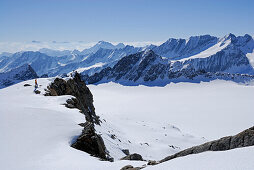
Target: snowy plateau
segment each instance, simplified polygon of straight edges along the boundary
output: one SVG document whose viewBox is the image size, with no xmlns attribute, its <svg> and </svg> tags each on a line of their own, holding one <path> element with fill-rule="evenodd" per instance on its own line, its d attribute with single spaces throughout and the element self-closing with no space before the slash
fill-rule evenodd
<svg viewBox="0 0 254 170">
<path fill-rule="evenodd" d="M 0 170 L 107 170 L 136 170 L 141 168 L 150 170 L 226 170 L 254 170 L 253 156 L 254 152 L 254 57 L 254 40 L 250 35 L 238 36 L 230 34 L 220 38 L 208 35 L 194 36 L 187 39 L 176 39 L 172 38 L 158 46 L 152 45 L 141 47 L 128 46 L 121 43 L 114 45 L 107 42 L 101 41 L 91 48 L 80 51 L 42 49 L 38 51 L 23 51 L 12 54 L 4 53 L 0 55 Z M 141 155 L 142 159 L 138 160 L 127 157 L 135 153 Z M 36 78 L 38 82 L 38 95 L 34 91 L 34 84 Z M 105 152 L 106 157 L 96 155 L 97 150 Z M 90 143 L 92 148 L 86 148 Z M 185 153 L 178 157 L 179 153 Z M 92 131 L 87 132 L 86 128 Z"/>
</svg>

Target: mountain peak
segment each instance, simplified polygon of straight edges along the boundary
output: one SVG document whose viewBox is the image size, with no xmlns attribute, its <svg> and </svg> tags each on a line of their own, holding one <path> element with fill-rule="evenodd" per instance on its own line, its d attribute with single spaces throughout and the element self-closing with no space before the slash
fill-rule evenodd
<svg viewBox="0 0 254 170">
<path fill-rule="evenodd" d="M 230 33 L 225 36 L 224 37 L 226 40 L 231 39 L 232 40 L 236 38 L 236 36 L 234 34 Z"/>
<path fill-rule="evenodd" d="M 126 47 L 125 46 L 123 43 L 118 43 L 118 44 L 114 46 L 119 49 Z"/>
<path fill-rule="evenodd" d="M 101 40 L 100 42 L 99 40 L 97 44 L 99 45 L 108 44 L 112 45 L 112 44 L 106 41 Z"/>
</svg>

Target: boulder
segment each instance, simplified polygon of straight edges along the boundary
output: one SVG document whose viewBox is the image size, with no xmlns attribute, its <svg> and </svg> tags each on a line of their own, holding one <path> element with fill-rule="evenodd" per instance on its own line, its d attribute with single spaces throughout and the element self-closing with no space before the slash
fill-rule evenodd
<svg viewBox="0 0 254 170">
<path fill-rule="evenodd" d="M 136 153 L 132 154 L 126 156 L 120 159 L 123 160 L 132 160 L 143 161 L 143 159 L 141 155 Z"/>
<path fill-rule="evenodd" d="M 120 169 L 121 170 L 140 170 L 142 168 L 138 167 L 134 167 L 131 165 L 127 165 Z"/>
<path fill-rule="evenodd" d="M 24 84 L 24 87 L 31 86 L 33 85 L 28 84 Z"/>
<path fill-rule="evenodd" d="M 128 170 L 133 169 L 133 166 L 131 165 L 127 165 L 122 168 L 119 170 Z"/>
<path fill-rule="evenodd" d="M 148 165 L 155 165 L 159 163 L 153 160 L 149 160 L 147 164 Z"/>
<path fill-rule="evenodd" d="M 37 94 L 40 94 L 42 92 L 38 90 L 33 91 Z"/>
</svg>

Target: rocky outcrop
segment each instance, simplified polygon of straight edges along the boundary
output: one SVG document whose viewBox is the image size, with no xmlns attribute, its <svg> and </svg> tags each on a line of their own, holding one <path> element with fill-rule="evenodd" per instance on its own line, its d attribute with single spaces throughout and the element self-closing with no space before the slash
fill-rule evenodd
<svg viewBox="0 0 254 170">
<path fill-rule="evenodd" d="M 96 134 L 93 123 L 87 121 L 87 122 L 82 125 L 84 128 L 82 132 L 82 133 L 72 145 L 72 147 L 86 152 L 92 155 L 103 159 L 104 160 L 109 160 L 109 159 L 103 139 L 102 138 L 100 135 Z"/>
<path fill-rule="evenodd" d="M 143 161 L 143 159 L 141 155 L 136 153 L 132 154 L 126 156 L 120 159 L 123 160 L 132 160 Z"/>
<path fill-rule="evenodd" d="M 100 158 L 103 160 L 108 160 L 112 161 L 112 158 L 109 156 L 101 136 L 97 134 L 95 128 L 95 124 L 100 126 L 100 121 L 99 117 L 95 113 L 95 109 L 93 103 L 93 96 L 86 84 L 81 80 L 80 76 L 77 72 L 73 78 L 66 80 L 59 78 L 57 78 L 47 87 L 45 95 L 48 96 L 52 96 L 71 95 L 75 97 L 67 100 L 65 106 L 69 108 L 79 108 L 80 112 L 84 114 L 86 118 L 86 122 L 79 125 L 84 128 L 81 134 L 71 146 L 76 149 L 84 151 L 92 155 Z"/>
<path fill-rule="evenodd" d="M 121 170 L 140 170 L 142 168 L 138 167 L 134 167 L 131 165 L 127 165 L 120 169 Z"/>
<path fill-rule="evenodd" d="M 72 78 L 66 81 L 66 80 L 60 78 L 56 78 L 53 83 L 49 85 L 45 95 L 48 96 L 56 96 L 67 95 L 71 95 L 75 97 L 67 101 L 67 105 L 71 103 L 74 107 L 79 109 L 85 116 L 87 121 L 94 123 L 99 125 L 100 123 L 99 117 L 95 114 L 95 109 L 93 103 L 93 96 L 91 92 L 84 82 L 81 79 L 79 74 L 74 74 L 76 75 Z"/>
<path fill-rule="evenodd" d="M 192 154 L 195 154 L 207 151 L 221 151 L 233 149 L 242 147 L 253 146 L 254 144 L 254 126 L 234 136 L 230 136 L 224 137 L 220 139 L 205 143 L 201 145 L 192 147 L 177 153 L 173 155 L 167 157 L 159 161 L 159 163 L 160 163 L 176 158 Z"/>
</svg>

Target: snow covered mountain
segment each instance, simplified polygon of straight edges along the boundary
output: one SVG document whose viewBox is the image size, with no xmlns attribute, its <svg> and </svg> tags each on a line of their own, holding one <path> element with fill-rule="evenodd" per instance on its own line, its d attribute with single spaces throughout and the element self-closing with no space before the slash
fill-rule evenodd
<svg viewBox="0 0 254 170">
<path fill-rule="evenodd" d="M 0 89 L 11 85 L 19 82 L 27 80 L 36 78 L 38 77 L 36 73 L 30 65 L 26 64 L 23 65 L 19 67 L 4 73 L 0 73 Z"/>
<path fill-rule="evenodd" d="M 152 45 L 144 47 L 135 47 L 122 44 L 114 45 L 105 41 L 101 41 L 92 47 L 81 52 L 77 50 L 69 51 L 59 51 L 47 49 L 42 49 L 38 52 L 29 51 L 16 53 L 10 56 L 2 55 L 0 58 L 0 72 L 5 72 L 21 66 L 24 64 L 30 64 L 39 76 L 46 74 L 52 76 L 67 74 L 75 70 L 82 74 L 88 82 L 99 83 L 103 82 L 102 79 L 106 81 L 123 81 L 127 84 L 165 85 L 170 82 L 190 81 L 193 82 L 207 81 L 219 78 L 219 79 L 232 80 L 239 82 L 244 82 L 252 79 L 254 64 L 254 38 L 247 34 L 243 36 L 236 36 L 231 33 L 221 38 L 208 35 L 198 36 L 193 36 L 188 39 L 170 39 L 159 46 Z M 144 53 L 151 49 L 156 55 L 156 61 L 152 61 L 147 64 L 143 70 L 136 70 L 138 63 L 131 61 L 137 65 L 130 70 L 127 77 L 123 76 L 121 80 L 112 75 L 122 74 L 120 69 L 113 71 L 114 66 L 123 58 L 133 54 L 140 57 L 140 52 Z M 107 77 L 105 70 L 116 73 Z M 127 64 L 120 67 L 133 67 Z M 136 71 L 139 71 L 138 76 L 134 75 Z M 238 73 L 247 75 L 236 75 Z"/>
<path fill-rule="evenodd" d="M 218 79 L 231 80 L 238 82 L 245 82 L 254 79 L 254 75 L 249 75 L 245 73 L 253 73 L 253 69 L 250 64 L 246 56 L 238 49 L 230 46 L 219 52 L 213 55 L 206 58 L 198 58 L 180 61 L 172 61 L 168 59 L 163 58 L 155 53 L 151 50 L 148 50 L 134 54 L 124 57 L 112 67 L 107 67 L 102 70 L 98 73 L 91 76 L 84 76 L 84 78 L 89 84 L 109 82 L 110 81 L 117 82 L 126 85 L 136 85 L 140 84 L 151 85 L 156 85 L 163 86 L 171 82 L 176 82 L 187 81 L 192 82 L 209 81 L 214 79 Z"/>
<path fill-rule="evenodd" d="M 171 38 L 164 43 L 159 46 L 158 46 L 151 48 L 156 54 L 172 59 L 179 59 L 189 57 L 193 55 L 197 54 L 216 44 L 218 42 L 218 38 L 213 36 L 208 35 L 205 35 L 201 36 L 193 36 L 188 39 L 177 39 Z"/>
<path fill-rule="evenodd" d="M 72 53 L 72 51 L 68 50 L 64 50 L 62 51 L 58 50 L 54 50 L 46 48 L 43 48 L 38 51 L 42 53 L 43 53 L 49 56 L 60 56 L 71 55 Z M 80 53 L 77 49 L 75 52 Z"/>
<path fill-rule="evenodd" d="M 0 72 L 4 72 L 9 71 L 15 68 L 17 68 L 25 64 L 29 64 L 35 70 L 38 75 L 40 75 L 48 73 L 49 70 L 55 67 L 59 66 L 58 62 L 56 58 L 39 52 L 28 51 L 26 52 L 19 52 L 14 54 L 10 57 L 5 58 L 5 59 L 0 62 Z"/>
<path fill-rule="evenodd" d="M 125 47 L 126 46 L 122 43 L 120 43 L 116 45 L 114 45 L 108 42 L 102 41 L 100 41 L 92 47 L 88 49 L 83 50 L 81 53 L 85 55 L 85 54 L 89 54 L 97 52 L 100 48 L 107 49 L 120 49 Z"/>
<path fill-rule="evenodd" d="M 135 47 L 126 45 L 124 48 L 108 49 L 100 48 L 94 53 L 92 53 L 86 56 L 82 56 L 85 57 L 81 60 L 75 61 L 65 65 L 63 65 L 54 69 L 50 70 L 50 71 L 49 75 L 54 76 L 61 74 L 68 73 L 74 70 L 75 70 L 83 74 L 87 74 L 91 75 L 91 74 L 99 71 L 105 67 L 114 65 L 115 63 L 123 57 L 132 54 L 136 53 L 142 50 L 142 48 Z M 81 55 L 77 55 L 78 58 Z M 64 57 L 63 55 L 61 58 Z M 59 61 L 62 63 L 64 62 Z"/>
</svg>

